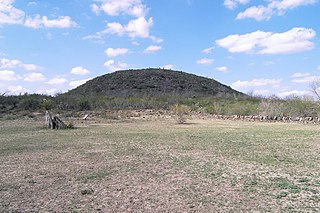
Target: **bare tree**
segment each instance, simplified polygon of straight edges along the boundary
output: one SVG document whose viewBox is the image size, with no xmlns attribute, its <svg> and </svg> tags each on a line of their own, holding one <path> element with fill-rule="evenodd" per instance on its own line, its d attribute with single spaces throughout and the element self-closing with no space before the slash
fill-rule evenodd
<svg viewBox="0 0 320 213">
<path fill-rule="evenodd" d="M 317 101 L 320 101 L 320 79 L 316 80 L 311 83 L 310 84 L 310 88 L 312 93 L 314 94 Z"/>
</svg>

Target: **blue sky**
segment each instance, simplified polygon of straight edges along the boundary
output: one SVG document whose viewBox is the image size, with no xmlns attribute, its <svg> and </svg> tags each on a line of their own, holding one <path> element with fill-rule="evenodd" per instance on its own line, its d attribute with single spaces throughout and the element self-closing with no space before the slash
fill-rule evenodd
<svg viewBox="0 0 320 213">
<path fill-rule="evenodd" d="M 0 0 L 0 92 L 10 94 L 32 93 L 53 94 L 67 91 L 94 77 L 119 70 L 135 68 L 163 67 L 212 78 L 243 92 L 252 92 L 257 95 L 269 96 L 274 94 L 280 97 L 285 97 L 292 94 L 301 95 L 310 95 L 310 83 L 320 79 L 320 51 L 319 47 L 320 19 L 320 0 L 67 0 Z"/>
</svg>

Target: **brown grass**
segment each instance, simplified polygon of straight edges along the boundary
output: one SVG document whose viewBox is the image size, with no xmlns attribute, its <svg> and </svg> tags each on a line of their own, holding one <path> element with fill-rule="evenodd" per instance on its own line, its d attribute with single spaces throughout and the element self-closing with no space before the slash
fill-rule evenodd
<svg viewBox="0 0 320 213">
<path fill-rule="evenodd" d="M 171 212 L 224 212 L 228 211 L 237 212 L 245 211 L 268 212 L 293 211 L 320 212 L 320 151 L 319 126 L 277 123 L 259 123 L 205 120 L 194 120 L 188 125 L 177 125 L 174 120 L 151 121 L 115 121 L 105 120 L 101 123 L 84 125 L 72 130 L 53 131 L 41 128 L 41 124 L 30 121 L 1 121 L 0 126 L 0 212 L 12 211 L 31 212 Z"/>
</svg>

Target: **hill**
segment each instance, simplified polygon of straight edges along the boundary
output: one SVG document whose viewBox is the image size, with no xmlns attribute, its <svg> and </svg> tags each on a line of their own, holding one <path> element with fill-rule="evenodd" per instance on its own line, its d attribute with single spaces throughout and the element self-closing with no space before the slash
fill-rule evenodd
<svg viewBox="0 0 320 213">
<path fill-rule="evenodd" d="M 148 68 L 150 69 L 129 70 L 119 71 L 97 77 L 74 89 L 69 91 L 65 95 L 79 96 L 78 95 L 90 97 L 96 96 L 119 97 L 127 98 L 128 97 L 180 97 L 184 98 L 195 97 L 223 97 L 246 96 L 244 94 L 232 89 L 231 87 L 224 85 L 215 80 L 186 73 L 185 72 L 162 69 L 156 69 Z"/>
</svg>

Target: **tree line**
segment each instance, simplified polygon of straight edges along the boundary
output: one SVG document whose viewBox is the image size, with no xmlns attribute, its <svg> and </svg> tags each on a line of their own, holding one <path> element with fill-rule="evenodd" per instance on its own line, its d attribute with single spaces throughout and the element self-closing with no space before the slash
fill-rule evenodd
<svg viewBox="0 0 320 213">
<path fill-rule="evenodd" d="M 54 97 L 50 96 L 34 94 L 26 94 L 17 96 L 0 95 L 0 115 L 3 117 L 8 114 L 13 113 L 43 111 L 44 107 L 44 100 L 50 101 L 52 109 L 58 112 L 78 111 L 99 110 L 113 110 L 126 109 L 130 110 L 141 109 L 164 109 L 169 110 L 177 104 L 188 106 L 192 111 L 201 112 L 212 114 L 225 115 L 254 115 L 277 116 L 300 117 L 316 116 L 320 117 L 320 106 L 317 101 L 310 98 L 292 96 L 286 99 L 282 99 L 275 97 L 261 98 L 263 97 L 230 97 L 226 98 L 212 97 L 195 97 L 191 98 L 169 97 L 162 97 L 154 98 L 150 97 L 142 98 L 121 98 L 101 96 L 68 96 L 62 95 Z"/>
</svg>

